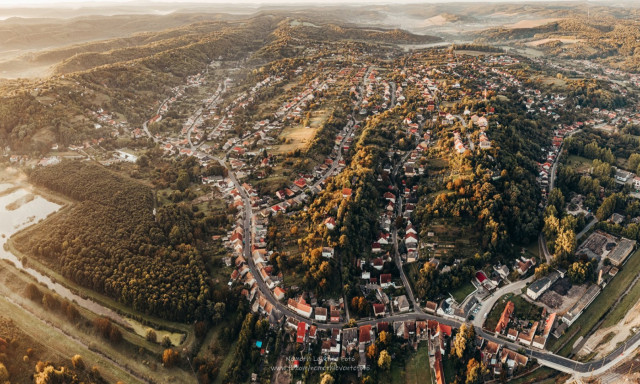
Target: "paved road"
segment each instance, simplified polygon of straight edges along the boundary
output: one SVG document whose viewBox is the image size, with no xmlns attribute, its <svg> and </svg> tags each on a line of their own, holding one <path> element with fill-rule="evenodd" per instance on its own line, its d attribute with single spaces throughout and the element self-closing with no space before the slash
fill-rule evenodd
<svg viewBox="0 0 640 384">
<path fill-rule="evenodd" d="M 142 127 L 147 136 L 153 140 L 154 142 L 158 142 L 159 141 L 156 137 L 152 135 L 148 129 L 148 126 L 149 120 L 148 120 L 143 123 Z M 161 109 L 168 101 L 172 96 L 170 96 L 162 102 L 156 111 L 156 115 L 160 114 Z"/>
<path fill-rule="evenodd" d="M 219 163 L 227 168 L 229 177 L 232 181 L 242 197 L 244 206 L 243 212 L 244 216 L 244 256 L 253 275 L 258 285 L 260 291 L 271 304 L 286 316 L 294 318 L 299 321 L 310 322 L 309 319 L 299 315 L 277 300 L 260 275 L 252 257 L 252 222 L 253 212 L 251 202 L 249 197 L 237 179 L 234 174 L 223 160 L 217 159 Z M 344 324 L 317 324 L 318 328 L 325 329 L 329 329 L 342 326 Z"/>
<path fill-rule="evenodd" d="M 602 359 L 586 363 L 582 363 L 542 350 L 513 343 L 485 331 L 474 321 L 474 326 L 476 334 L 514 350 L 524 350 L 527 356 L 537 359 L 539 364 L 553 368 L 560 371 L 572 374 L 576 377 L 583 377 L 605 373 L 633 352 L 640 344 L 640 333 L 636 334 L 606 357 Z M 272 305 L 283 314 L 296 320 L 314 324 L 321 329 L 342 328 L 347 322 L 331 323 L 316 323 L 309 319 L 299 315 L 277 300 L 258 272 L 251 254 L 252 242 L 252 223 L 253 211 L 249 197 L 238 181 L 234 174 L 223 160 L 218 159 L 219 163 L 227 168 L 229 176 L 242 197 L 244 205 L 244 251 L 245 257 L 258 285 L 259 290 Z M 383 322 L 426 320 L 434 320 L 453 327 L 460 327 L 463 323 L 454 319 L 437 316 L 424 313 L 417 304 L 400 263 L 401 276 L 409 297 L 414 305 L 414 312 L 389 316 L 379 319 L 369 319 L 358 321 L 356 325 L 371 325 Z M 492 298 L 483 304 L 483 308 L 478 314 L 476 318 L 482 320 L 498 298 L 507 293 L 518 291 L 534 278 L 533 277 L 509 285 L 495 292 Z M 394 236 L 396 263 L 400 262 L 397 250 L 397 230 L 394 230 Z M 395 165 L 394 174 L 399 169 L 399 165 Z M 544 242 L 544 238 L 540 235 L 539 241 Z M 326 177 L 331 173 L 327 172 Z"/>
<path fill-rule="evenodd" d="M 527 355 L 537 359 L 540 364 L 580 377 L 606 372 L 632 353 L 640 344 L 640 333 L 635 335 L 605 358 L 587 363 L 581 363 L 546 351 L 509 342 L 483 330 L 474 324 L 476 333 L 484 338 L 504 345 L 514 350 L 524 350 Z M 291 310 L 284 304 L 275 299 L 272 292 L 265 284 L 257 270 L 251 254 L 252 237 L 251 220 L 253 213 L 250 199 L 236 178 L 234 174 L 222 159 L 217 160 L 229 170 L 229 176 L 243 198 L 244 208 L 244 234 L 245 242 L 244 253 L 250 269 L 255 277 L 259 290 L 272 305 L 283 314 L 296 320 L 314 324 L 321 329 L 341 328 L 347 324 L 344 322 L 327 324 L 323 323 L 316 323 L 309 319 L 299 315 Z M 418 306 L 413 307 L 419 311 L 386 317 L 379 319 L 362 320 L 357 322 L 358 326 L 378 323 L 383 321 L 388 322 L 422 320 L 435 320 L 454 327 L 460 327 L 463 323 L 453 319 L 422 313 Z M 505 293 L 510 290 L 517 290 L 520 284 L 516 283 L 506 287 Z M 527 279 L 518 283 L 526 285 Z M 496 300 L 502 295 L 495 293 Z M 479 313 L 478 318 L 484 317 Z M 411 292 L 410 288 L 407 293 Z"/>
<path fill-rule="evenodd" d="M 398 231 L 394 222 L 394 228 L 392 232 L 392 239 L 394 251 L 394 258 L 396 265 L 399 270 L 401 279 L 408 297 L 413 306 L 413 310 L 419 314 L 423 313 L 422 309 L 416 300 L 411 286 L 405 273 L 398 249 L 398 244 L 399 240 L 397 235 Z M 395 180 L 398 171 L 401 165 L 404 163 L 411 153 L 409 150 L 403 157 L 400 162 L 394 166 L 392 173 L 392 180 Z M 401 188 L 395 188 L 398 192 L 398 197 L 397 206 L 398 214 L 402 215 L 402 203 Z"/>
<path fill-rule="evenodd" d="M 223 159 L 216 159 L 219 163 L 227 169 L 229 177 L 232 181 L 242 197 L 244 206 L 243 212 L 244 216 L 244 255 L 250 269 L 258 285 L 260 291 L 271 304 L 286 316 L 294 318 L 299 321 L 310 322 L 310 319 L 304 317 L 298 314 L 276 299 L 272 292 L 266 284 L 258 270 L 252 257 L 252 218 L 254 214 L 250 198 L 237 179 L 235 174 Z M 338 168 L 338 164 L 342 157 L 342 150 L 340 150 L 330 169 L 312 185 L 317 187 L 328 178 Z M 347 122 L 346 129 L 347 133 L 341 143 L 340 148 L 353 131 L 358 122 L 353 117 Z M 343 326 L 345 322 L 331 324 L 317 323 L 319 329 L 330 329 Z"/>
<path fill-rule="evenodd" d="M 226 92 L 227 84 L 227 78 L 222 83 L 218 85 L 216 92 L 217 94 L 208 105 L 203 108 L 199 108 L 192 116 L 193 118 L 193 122 L 190 126 L 187 131 L 187 138 L 189 145 L 190 149 L 193 150 L 197 148 L 193 143 L 191 139 L 191 134 L 197 122 L 202 118 L 202 114 L 205 109 L 210 109 L 216 104 L 220 101 L 221 96 Z M 222 118 L 220 122 L 223 120 Z"/>
<path fill-rule="evenodd" d="M 312 189 L 318 187 L 330 176 L 336 171 L 339 166 L 339 162 L 343 159 L 343 151 L 342 149 L 347 139 L 353 132 L 355 126 L 358 122 L 353 117 L 347 122 L 345 134 L 342 141 L 340 143 L 338 153 L 331 166 L 324 174 L 324 175 L 317 180 L 313 185 L 312 183 Z"/>
<path fill-rule="evenodd" d="M 389 83 L 390 85 L 390 89 L 391 97 L 389 107 L 388 109 L 391 109 L 395 107 L 396 101 L 396 91 L 397 87 L 395 82 L 394 81 L 390 81 Z"/>
<path fill-rule="evenodd" d="M 398 249 L 397 228 L 394 228 L 392 235 L 392 239 L 394 247 L 394 258 L 396 265 L 400 272 L 401 279 L 407 295 L 413 306 L 414 311 L 419 314 L 422 314 L 423 312 L 419 304 L 416 300 L 410 284 L 406 276 L 405 272 L 403 268 L 402 263 Z"/>
<path fill-rule="evenodd" d="M 583 230 L 576 235 L 576 240 L 577 240 L 584 236 L 598 221 L 599 220 L 595 217 L 594 217 L 591 222 L 588 223 Z"/>
<path fill-rule="evenodd" d="M 555 186 L 555 181 L 558 162 L 564 145 L 564 139 L 558 151 L 558 154 L 554 160 L 554 162 L 550 171 L 549 186 L 549 193 L 553 190 Z M 542 232 L 540 232 L 538 239 L 540 251 L 544 255 L 549 265 L 552 261 L 552 256 L 548 250 L 546 245 L 546 241 Z M 577 129 L 565 137 L 566 138 L 570 137 L 576 133 L 580 132 L 582 129 Z"/>
</svg>

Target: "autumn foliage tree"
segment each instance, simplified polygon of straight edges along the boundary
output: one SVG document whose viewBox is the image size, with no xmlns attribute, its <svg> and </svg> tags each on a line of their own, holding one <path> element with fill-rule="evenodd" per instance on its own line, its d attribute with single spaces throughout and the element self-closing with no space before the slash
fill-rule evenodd
<svg viewBox="0 0 640 384">
<path fill-rule="evenodd" d="M 466 377 L 465 384 L 474 384 L 479 383 L 481 378 L 482 368 L 480 364 L 474 357 L 467 362 Z"/>
<path fill-rule="evenodd" d="M 162 361 L 163 365 L 167 368 L 173 367 L 179 360 L 179 352 L 173 349 L 169 348 L 164 350 L 162 357 Z"/>
<path fill-rule="evenodd" d="M 376 345 L 377 344 L 372 344 L 368 346 L 367 351 L 367 358 L 374 360 L 378 354 L 378 349 Z"/>
<path fill-rule="evenodd" d="M 389 370 L 391 365 L 391 357 L 387 350 L 382 350 L 379 355 L 378 362 L 378 367 L 384 370 Z"/>
<path fill-rule="evenodd" d="M 452 348 L 451 353 L 461 359 L 473 351 L 473 345 L 474 341 L 475 333 L 473 326 L 467 323 L 463 323 L 455 337 Z"/>
</svg>

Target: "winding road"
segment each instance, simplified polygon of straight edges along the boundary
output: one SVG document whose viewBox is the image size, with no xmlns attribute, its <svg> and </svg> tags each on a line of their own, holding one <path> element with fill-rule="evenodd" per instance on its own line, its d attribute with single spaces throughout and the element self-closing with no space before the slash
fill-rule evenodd
<svg viewBox="0 0 640 384">
<path fill-rule="evenodd" d="M 481 309 L 472 323 L 476 333 L 486 339 L 500 344 L 514 350 L 523 350 L 526 355 L 537 360 L 539 364 L 567 373 L 571 374 L 575 377 L 584 377 L 605 373 L 631 354 L 640 344 L 640 333 L 636 334 L 604 358 L 595 361 L 584 363 L 566 358 L 547 351 L 514 343 L 486 331 L 481 328 L 484 317 L 491 309 L 497 300 L 505 294 L 518 292 L 533 280 L 533 276 L 506 286 L 497 291 L 486 301 L 482 303 Z M 252 219 L 254 215 L 250 198 L 237 179 L 234 173 L 225 161 L 221 159 L 216 160 L 227 169 L 229 177 L 242 197 L 244 206 L 244 256 L 263 296 L 279 311 L 283 314 L 298 321 L 315 324 L 319 329 L 332 329 L 347 326 L 347 322 L 329 323 L 317 323 L 294 312 L 283 303 L 277 300 L 262 278 L 254 262 L 251 254 L 252 244 Z M 413 311 L 408 313 L 392 315 L 377 319 L 366 319 L 355 322 L 359 326 L 376 324 L 383 321 L 387 322 L 425 320 L 434 320 L 453 327 L 460 327 L 462 322 L 449 318 L 424 313 L 417 302 L 403 269 L 398 250 L 397 228 L 393 230 L 393 234 L 395 261 L 400 271 L 401 277 L 408 296 L 413 304 Z M 336 169 L 339 158 L 332 168 L 314 185 L 318 185 Z M 553 165 L 550 190 L 553 186 L 557 161 Z M 541 233 L 539 240 L 541 248 L 545 251 L 544 238 Z M 394 167 L 393 175 L 397 174 L 401 162 Z M 349 130 L 356 124 L 355 120 L 350 120 Z M 545 254 L 549 261 L 548 249 Z M 463 121 L 459 115 L 455 117 Z M 404 159 L 410 154 L 405 154 Z"/>
</svg>

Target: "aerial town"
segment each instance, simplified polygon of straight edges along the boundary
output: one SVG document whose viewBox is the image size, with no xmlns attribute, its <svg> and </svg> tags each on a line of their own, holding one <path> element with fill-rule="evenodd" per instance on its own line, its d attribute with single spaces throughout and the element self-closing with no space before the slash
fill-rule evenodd
<svg viewBox="0 0 640 384">
<path fill-rule="evenodd" d="M 135 95 L 117 77 L 91 82 L 93 71 L 119 71 L 116 64 L 24 82 L 24 92 L 7 88 L 6 98 L 28 96 L 47 114 L 74 99 L 72 126 L 57 123 L 40 137 L 26 125 L 3 142 L 5 168 L 0 190 L 9 226 L 0 229 L 4 251 L 3 294 L 13 296 L 19 284 L 25 292 L 0 304 L 0 308 L 16 308 L 47 326 L 28 338 L 14 330 L 19 319 L 1 325 L 0 348 L 20 358 L 0 358 L 0 377 L 17 382 L 27 369 L 37 383 L 59 375 L 89 382 L 305 383 L 471 383 L 494 382 L 541 383 L 608 383 L 620 380 L 639 380 L 640 314 L 640 115 L 638 104 L 640 73 L 599 60 L 531 54 L 536 41 L 499 47 L 481 43 L 408 45 L 388 32 L 340 41 L 316 37 L 315 25 L 305 18 L 279 15 L 276 27 L 261 19 L 279 37 L 244 54 L 238 46 L 175 64 L 194 69 L 161 79 L 163 93 L 150 86 Z M 75 339 L 93 370 L 66 344 L 54 354 L 36 343 L 48 333 Z M 253 28 L 266 28 L 255 21 L 228 33 L 253 33 Z M 17 140 L 33 134 L 34 150 Z M 135 69 L 137 59 L 120 64 Z M 340 33 L 360 34 L 341 26 Z"/>
</svg>

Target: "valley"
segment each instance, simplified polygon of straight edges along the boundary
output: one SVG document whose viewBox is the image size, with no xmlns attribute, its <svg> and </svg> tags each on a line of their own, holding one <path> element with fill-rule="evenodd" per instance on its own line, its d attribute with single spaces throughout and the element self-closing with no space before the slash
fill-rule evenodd
<svg viewBox="0 0 640 384">
<path fill-rule="evenodd" d="M 515 3 L 352 6 L 248 7 L 199 4 L 159 5 L 155 14 L 133 4 L 103 9 L 101 15 L 83 7 L 49 19 L 12 17 L 0 22 L 0 33 L 8 43 L 0 63 L 0 236 L 0 310 L 1 379 L 14 382 L 269 383 L 410 383 L 426 378 L 435 383 L 529 382 L 590 383 L 637 379 L 640 368 L 634 367 L 640 340 L 633 317 L 637 313 L 640 227 L 640 115 L 637 110 L 640 87 L 633 13 L 597 3 L 586 10 L 570 3 L 524 5 Z"/>
</svg>

